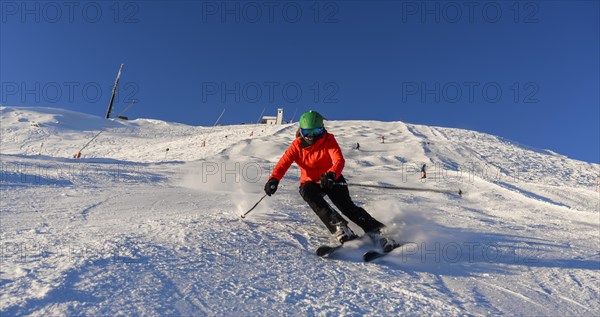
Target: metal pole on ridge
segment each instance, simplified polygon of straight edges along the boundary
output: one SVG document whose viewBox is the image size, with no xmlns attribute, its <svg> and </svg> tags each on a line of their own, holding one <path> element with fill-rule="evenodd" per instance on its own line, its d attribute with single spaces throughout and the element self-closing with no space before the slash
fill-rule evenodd
<svg viewBox="0 0 600 317">
<path fill-rule="evenodd" d="M 124 64 L 121 64 L 113 87 L 112 92 L 111 98 L 109 102 L 106 115 L 106 119 L 109 119 L 113 106 L 113 104 L 117 90 L 119 81 L 123 67 Z"/>
</svg>

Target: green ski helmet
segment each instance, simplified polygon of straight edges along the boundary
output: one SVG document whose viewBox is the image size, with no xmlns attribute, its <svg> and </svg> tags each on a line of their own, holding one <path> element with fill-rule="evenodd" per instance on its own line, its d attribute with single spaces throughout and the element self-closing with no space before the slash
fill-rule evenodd
<svg viewBox="0 0 600 317">
<path fill-rule="evenodd" d="M 302 129 L 323 128 L 324 126 L 323 120 L 325 119 L 320 113 L 311 110 L 302 114 L 299 120 L 299 125 L 301 130 Z"/>
</svg>

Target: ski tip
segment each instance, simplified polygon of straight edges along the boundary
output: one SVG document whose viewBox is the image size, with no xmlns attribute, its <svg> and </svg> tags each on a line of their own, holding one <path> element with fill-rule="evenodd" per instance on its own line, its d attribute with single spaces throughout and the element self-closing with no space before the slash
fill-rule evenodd
<svg viewBox="0 0 600 317">
<path fill-rule="evenodd" d="M 336 247 L 324 246 L 320 246 L 316 251 L 316 255 L 320 257 L 325 257 L 329 255 L 335 248 Z"/>
<path fill-rule="evenodd" d="M 397 242 L 391 249 L 385 250 L 381 252 L 377 250 L 372 250 L 367 252 L 363 254 L 363 259 L 365 262 L 369 262 L 376 259 L 383 257 L 390 254 L 392 251 L 405 245 L 411 242 Z"/>
<path fill-rule="evenodd" d="M 324 246 L 320 246 L 316 251 L 317 256 L 324 258 L 326 258 L 328 257 L 337 250 L 341 248 L 342 246 L 343 245 L 334 246 L 322 245 Z"/>
<path fill-rule="evenodd" d="M 324 248 L 320 248 L 316 250 L 316 254 L 317 256 L 322 257 L 326 255 L 328 251 L 328 250 Z"/>
<path fill-rule="evenodd" d="M 363 259 L 365 262 L 369 262 L 382 256 L 383 254 L 377 251 L 369 251 L 363 254 Z"/>
</svg>

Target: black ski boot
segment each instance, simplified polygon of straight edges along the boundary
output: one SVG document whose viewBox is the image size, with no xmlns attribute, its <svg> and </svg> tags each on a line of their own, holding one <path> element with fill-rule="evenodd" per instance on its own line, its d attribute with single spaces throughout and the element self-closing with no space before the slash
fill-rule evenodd
<svg viewBox="0 0 600 317">
<path fill-rule="evenodd" d="M 384 234 L 382 228 L 367 232 L 367 234 L 372 240 L 375 244 L 379 244 L 382 248 L 385 253 L 389 252 L 395 248 L 398 244 L 395 240 L 389 237 Z"/>
<path fill-rule="evenodd" d="M 346 225 L 348 224 L 341 222 L 335 225 L 337 230 L 334 234 L 336 239 L 342 244 L 345 242 L 356 239 L 359 237 Z"/>
</svg>

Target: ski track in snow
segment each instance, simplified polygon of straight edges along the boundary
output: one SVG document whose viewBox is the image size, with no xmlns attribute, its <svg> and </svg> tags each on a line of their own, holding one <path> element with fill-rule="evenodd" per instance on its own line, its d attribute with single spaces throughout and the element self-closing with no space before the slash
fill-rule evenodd
<svg viewBox="0 0 600 317">
<path fill-rule="evenodd" d="M 331 259 L 320 259 L 313 254 L 319 245 L 332 242 L 326 230 L 298 194 L 299 170 L 293 165 L 273 197 L 267 197 L 244 221 L 239 216 L 260 198 L 267 175 L 294 137 L 295 126 L 238 125 L 214 127 L 194 127 L 145 119 L 111 123 L 101 118 L 59 109 L 0 107 L 1 130 L 0 221 L 0 316 L 97 315 L 252 316 L 416 315 L 453 316 L 459 315 L 594 316 L 600 313 L 600 198 L 595 182 L 600 173 L 600 165 L 573 160 L 547 150 L 536 149 L 479 132 L 407 124 L 400 122 L 353 121 L 328 121 L 325 126 L 336 136 L 346 158 L 345 174 L 349 182 L 464 190 L 463 198 L 441 193 L 396 191 L 351 186 L 352 198 L 385 223 L 396 238 L 410 243 L 371 263 L 362 263 L 361 255 L 373 247 L 367 237 L 350 242 Z M 85 151 L 79 160 L 70 159 L 94 134 L 107 128 Z M 419 180 L 421 164 L 428 165 L 428 179 Z M 352 149 L 358 141 L 361 150 Z"/>
</svg>

